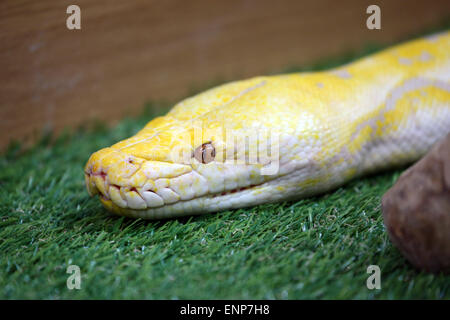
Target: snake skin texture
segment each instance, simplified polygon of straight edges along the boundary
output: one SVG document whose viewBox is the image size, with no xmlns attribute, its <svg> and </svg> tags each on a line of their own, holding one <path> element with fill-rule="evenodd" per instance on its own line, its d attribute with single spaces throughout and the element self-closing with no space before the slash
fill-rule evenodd
<svg viewBox="0 0 450 320">
<path fill-rule="evenodd" d="M 86 186 L 91 195 L 98 194 L 101 202 L 109 210 L 120 215 L 150 219 L 166 218 L 252 206 L 263 203 L 297 199 L 325 192 L 337 187 L 358 176 L 415 161 L 425 154 L 435 142 L 450 132 L 450 32 L 444 32 L 397 46 L 338 68 L 321 72 L 311 72 L 252 78 L 222 85 L 181 101 L 166 115 L 152 120 L 134 136 L 92 154 L 85 167 Z"/>
</svg>

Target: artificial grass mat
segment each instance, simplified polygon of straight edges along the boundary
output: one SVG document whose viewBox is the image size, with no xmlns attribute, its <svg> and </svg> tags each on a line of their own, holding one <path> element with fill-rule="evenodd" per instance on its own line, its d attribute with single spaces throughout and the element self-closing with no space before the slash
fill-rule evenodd
<svg viewBox="0 0 450 320">
<path fill-rule="evenodd" d="M 160 221 L 133 220 L 110 215 L 101 205 L 97 198 L 89 198 L 84 185 L 83 166 L 92 152 L 132 135 L 153 116 L 146 111 L 141 117 L 126 119 L 112 129 L 97 126 L 94 130 L 81 129 L 73 133 L 61 135 L 56 141 L 44 139 L 26 152 L 14 146 L 0 156 L 0 298 L 79 299 L 87 298 L 104 299 L 116 298 L 175 299 L 310 299 L 319 298 L 342 299 L 350 298 L 363 299 L 382 298 L 389 299 L 450 298 L 450 278 L 443 275 L 433 275 L 419 272 L 410 265 L 388 239 L 383 223 L 380 207 L 381 197 L 394 183 L 402 170 L 397 170 L 353 181 L 340 189 L 325 195 L 294 202 L 262 205 L 250 208 L 192 217 Z M 374 264 L 381 268 L 381 290 L 370 290 L 366 287 L 367 267 Z M 81 268 L 81 290 L 68 290 L 66 268 L 73 263 Z M 324 68 L 354 59 L 352 55 L 330 63 L 320 64 L 312 69 Z"/>
</svg>

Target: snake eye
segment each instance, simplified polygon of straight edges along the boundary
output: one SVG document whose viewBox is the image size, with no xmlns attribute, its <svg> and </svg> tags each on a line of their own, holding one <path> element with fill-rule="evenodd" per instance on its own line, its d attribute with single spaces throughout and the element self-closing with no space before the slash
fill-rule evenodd
<svg viewBox="0 0 450 320">
<path fill-rule="evenodd" d="M 214 160 L 215 154 L 215 149 L 211 143 L 205 143 L 195 149 L 194 154 L 195 159 L 200 162 L 206 164 Z"/>
</svg>

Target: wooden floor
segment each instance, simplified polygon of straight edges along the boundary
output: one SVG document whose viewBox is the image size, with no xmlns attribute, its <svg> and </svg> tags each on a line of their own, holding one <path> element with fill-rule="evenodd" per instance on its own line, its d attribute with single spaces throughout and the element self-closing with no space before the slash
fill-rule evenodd
<svg viewBox="0 0 450 320">
<path fill-rule="evenodd" d="M 75 2 L 42 0 L 38 1 L 3 0 L 0 5 L 0 148 L 4 147 L 12 138 L 29 142 L 44 128 L 59 132 L 62 128 L 76 126 L 91 118 L 98 118 L 112 123 L 127 114 L 138 113 L 145 101 L 162 99 L 173 102 L 185 96 L 192 87 L 201 87 L 217 79 L 226 80 L 248 77 L 281 70 L 287 66 L 299 65 L 359 48 L 368 43 L 393 43 L 411 34 L 434 26 L 450 15 L 450 0 L 386 1 L 347 0 L 283 1 L 260 0 L 256 1 L 183 1 L 179 0 L 149 1 L 130 0 L 126 1 L 101 0 L 97 1 L 80 0 L 75 3 L 81 8 L 81 30 L 66 29 L 67 6 Z M 381 30 L 367 30 L 366 25 L 366 8 L 374 2 L 381 7 Z"/>
</svg>

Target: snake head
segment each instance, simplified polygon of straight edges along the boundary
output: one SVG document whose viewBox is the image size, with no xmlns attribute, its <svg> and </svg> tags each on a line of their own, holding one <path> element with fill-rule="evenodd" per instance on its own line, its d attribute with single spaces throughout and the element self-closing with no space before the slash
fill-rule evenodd
<svg viewBox="0 0 450 320">
<path fill-rule="evenodd" d="M 230 135 L 221 127 L 217 130 L 195 126 L 172 126 L 170 131 L 147 132 L 145 130 L 130 138 L 110 147 L 102 149 L 91 155 L 85 167 L 85 178 L 87 190 L 91 196 L 98 194 L 103 205 L 112 212 L 122 215 L 152 219 L 214 211 L 250 205 L 263 201 L 275 194 L 265 183 L 279 176 L 279 171 L 272 175 L 263 172 L 273 167 L 273 159 L 267 156 L 263 158 L 262 153 L 267 154 L 267 142 L 264 150 L 262 142 L 259 153 L 253 154 L 250 146 L 258 145 L 254 140 L 267 141 L 267 136 L 252 136 L 241 131 L 235 131 Z"/>
<path fill-rule="evenodd" d="M 98 194 L 104 206 L 117 214 L 152 219 L 225 210 L 281 200 L 289 196 L 289 190 L 298 191 L 295 178 L 304 179 L 300 171 L 298 176 L 289 174 L 308 163 L 308 155 L 314 154 L 320 146 L 319 139 L 314 136 L 298 139 L 302 131 L 311 134 L 317 127 L 315 118 L 308 112 L 292 112 L 297 106 L 295 100 L 290 100 L 283 90 L 288 90 L 284 83 L 285 79 L 269 83 L 265 78 L 255 78 L 218 87 L 180 102 L 165 116 L 153 119 L 137 135 L 94 153 L 85 166 L 86 185 L 90 195 Z M 262 107 L 267 112 L 261 113 Z"/>
</svg>

